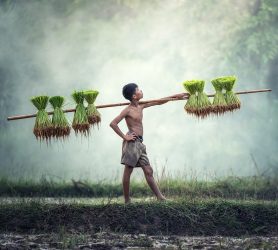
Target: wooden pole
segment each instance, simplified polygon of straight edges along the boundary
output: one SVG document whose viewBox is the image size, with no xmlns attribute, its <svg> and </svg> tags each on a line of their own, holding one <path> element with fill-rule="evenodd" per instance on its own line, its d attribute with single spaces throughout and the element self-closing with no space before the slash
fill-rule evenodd
<svg viewBox="0 0 278 250">
<path fill-rule="evenodd" d="M 164 98 L 148 100 L 144 101 L 140 101 L 139 104 L 143 104 L 147 103 L 154 102 L 171 101 L 184 100 L 189 98 L 189 93 L 180 93 L 185 95 L 184 96 L 183 98 L 168 98 L 164 97 Z M 96 107 L 97 109 L 104 108 L 122 106 L 128 105 L 131 103 L 129 102 L 125 102 L 123 103 L 118 103 L 101 105 L 97 105 Z M 31 114 L 29 115 L 23 115 L 11 116 L 7 118 L 8 121 L 36 117 L 36 114 Z M 245 94 L 256 93 L 273 91 L 270 89 L 261 89 L 257 90 L 243 91 L 235 92 L 235 94 Z M 66 109 L 68 110 L 63 110 L 64 113 L 73 112 L 76 110 L 74 109 Z M 209 94 L 208 97 L 212 97 L 216 94 Z M 46 112 L 50 115 L 54 114 L 53 113 L 53 111 L 51 112 Z"/>
</svg>

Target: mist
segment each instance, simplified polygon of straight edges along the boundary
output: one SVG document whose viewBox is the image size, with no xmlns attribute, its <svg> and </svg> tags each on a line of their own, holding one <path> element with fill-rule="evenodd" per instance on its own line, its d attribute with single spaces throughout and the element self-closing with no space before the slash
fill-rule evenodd
<svg viewBox="0 0 278 250">
<path fill-rule="evenodd" d="M 70 137 L 66 142 L 54 142 L 49 146 L 36 140 L 33 134 L 34 118 L 12 121 L 7 121 L 7 116 L 37 113 L 29 99 L 34 95 L 62 95 L 67 99 L 64 108 L 75 108 L 71 93 L 75 90 L 95 89 L 99 91 L 96 105 L 128 101 L 122 96 L 122 87 L 129 82 L 136 82 L 144 94 L 143 100 L 158 98 L 184 92 L 182 82 L 191 79 L 206 79 L 205 93 L 215 93 L 210 80 L 221 75 L 236 75 L 238 79 L 235 87 L 235 91 L 265 88 L 273 88 L 273 92 L 244 95 L 239 96 L 242 103 L 241 109 L 221 117 L 210 117 L 204 120 L 200 120 L 187 114 L 184 110 L 185 101 L 169 102 L 163 105 L 150 107 L 144 110 L 144 141 L 151 164 L 156 174 L 160 175 L 164 168 L 169 176 L 196 176 L 199 180 L 231 175 L 244 176 L 277 173 L 277 138 L 277 87 L 271 84 L 277 83 L 277 75 L 270 74 L 270 69 L 276 68 L 271 59 L 265 63 L 249 58 L 240 59 L 236 49 L 244 42 L 238 31 L 254 14 L 257 1 L 215 1 L 177 1 L 40 1 L 2 1 L 0 7 L 0 34 L 1 138 L 0 165 L 1 175 L 11 178 L 26 178 L 39 179 L 43 174 L 58 179 L 120 180 L 124 167 L 120 163 L 122 139 L 110 128 L 109 124 L 120 112 L 124 107 L 118 107 L 99 109 L 102 117 L 101 127 L 92 130 L 90 138 L 83 138 L 72 130 Z M 142 178 L 144 172 L 140 169 L 136 169 L 132 178 Z M 268 51 L 265 47 L 254 53 L 258 58 Z M 127 132 L 126 124 L 123 120 L 119 125 L 123 133 Z M 255 30 L 259 39 L 265 34 L 259 30 Z M 67 113 L 68 120 L 72 122 L 73 114 Z M 274 51 L 273 58 L 277 57 L 278 53 Z"/>
</svg>

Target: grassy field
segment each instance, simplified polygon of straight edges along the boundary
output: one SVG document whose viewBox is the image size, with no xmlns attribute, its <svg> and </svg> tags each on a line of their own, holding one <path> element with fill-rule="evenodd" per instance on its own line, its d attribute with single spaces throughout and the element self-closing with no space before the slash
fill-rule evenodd
<svg viewBox="0 0 278 250">
<path fill-rule="evenodd" d="M 175 178 L 168 178 L 158 179 L 158 184 L 163 193 L 167 196 L 189 197 L 218 198 L 245 199 L 255 199 L 276 200 L 278 197 L 278 177 L 260 177 L 256 176 L 250 177 L 240 177 L 232 176 L 221 179 L 217 179 L 210 181 L 200 181 L 195 179 L 187 180 Z M 118 197 L 122 195 L 122 184 L 119 182 L 98 182 L 94 183 L 87 180 L 57 181 L 43 177 L 37 182 L 32 180 L 24 179 L 19 179 L 15 181 L 2 177 L 0 180 L 0 196 L 19 197 L 92 197 Z M 134 197 L 143 197 L 153 195 L 145 180 L 140 182 L 136 181 L 131 181 L 131 195 Z"/>
<path fill-rule="evenodd" d="M 59 232 L 62 228 L 68 232 L 92 233 L 107 232 L 155 235 L 199 235 L 206 236 L 221 235 L 225 236 L 260 235 L 278 235 L 278 222 L 277 177 L 260 177 L 256 176 L 242 178 L 236 177 L 229 177 L 219 180 L 207 181 L 187 180 L 166 178 L 157 180 L 160 188 L 169 200 L 165 202 L 160 202 L 156 200 L 146 182 L 131 182 L 131 193 L 132 203 L 125 205 L 123 200 L 121 183 L 112 183 L 104 182 L 92 183 L 85 180 L 66 182 L 56 182 L 42 178 L 39 182 L 24 179 L 13 181 L 1 177 L 0 184 L 1 200 L 0 211 L 0 232 L 36 233 L 41 232 Z"/>
<path fill-rule="evenodd" d="M 78 202 L 71 200 L 71 202 L 64 202 L 62 198 L 57 202 L 49 202 L 43 198 L 33 200 L 23 198 L 10 203 L 6 202 L 1 202 L 0 209 L 0 214 L 1 222 L 0 227 L 1 231 L 25 232 L 56 231 L 62 226 L 68 230 L 86 231 L 90 231 L 96 232 L 106 230 L 115 232 L 157 234 L 162 233 L 167 234 L 208 235 L 227 235 L 231 236 L 240 235 L 254 235 L 258 234 L 263 235 L 272 233 L 277 235 L 278 229 L 277 223 L 278 219 L 278 201 L 240 200 L 231 200 L 218 198 L 200 199 L 175 199 L 165 202 L 161 202 L 157 201 L 152 198 L 144 199 L 136 199 L 133 203 L 125 205 L 121 200 L 105 199 L 99 200 L 95 202 L 89 199 Z"/>
</svg>

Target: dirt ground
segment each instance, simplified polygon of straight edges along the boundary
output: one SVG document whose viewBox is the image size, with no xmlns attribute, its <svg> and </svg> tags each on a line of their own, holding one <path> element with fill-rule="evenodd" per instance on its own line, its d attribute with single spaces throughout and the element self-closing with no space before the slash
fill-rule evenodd
<svg viewBox="0 0 278 250">
<path fill-rule="evenodd" d="M 85 234 L 70 232 L 71 233 L 25 234 L 18 234 L 12 233 L 4 234 L 0 234 L 0 248 L 12 250 L 13 249 L 278 249 L 278 236 L 264 237 L 258 236 L 246 237 L 230 237 L 214 236 L 206 237 L 190 236 L 161 235 L 151 236 L 143 234 L 133 235 L 135 234 L 126 234 L 103 232 L 91 234 Z"/>
</svg>

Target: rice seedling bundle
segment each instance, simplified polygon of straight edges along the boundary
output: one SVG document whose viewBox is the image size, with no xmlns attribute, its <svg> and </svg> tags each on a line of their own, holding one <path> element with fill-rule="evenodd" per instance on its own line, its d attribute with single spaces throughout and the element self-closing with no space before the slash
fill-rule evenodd
<svg viewBox="0 0 278 250">
<path fill-rule="evenodd" d="M 60 96 L 54 96 L 50 98 L 49 101 L 52 106 L 54 110 L 52 118 L 53 132 L 53 137 L 60 138 L 64 138 L 70 135 L 70 126 L 68 121 L 62 109 L 62 106 L 64 102 L 64 97 Z"/>
<path fill-rule="evenodd" d="M 33 130 L 33 132 L 36 137 L 36 139 L 45 140 L 46 140 L 46 142 L 50 141 L 53 131 L 53 126 L 50 119 L 48 114 L 45 109 L 46 109 L 48 103 L 49 97 L 47 96 L 35 96 L 30 99 L 33 104 L 38 110 L 36 117 L 35 124 Z"/>
<path fill-rule="evenodd" d="M 72 126 L 76 134 L 79 133 L 84 134 L 85 136 L 89 134 L 90 124 L 89 124 L 87 115 L 86 110 L 84 104 L 84 92 L 82 91 L 74 91 L 74 94 L 73 92 L 72 96 L 77 105 L 76 108 L 74 115 Z"/>
<path fill-rule="evenodd" d="M 233 91 L 234 85 L 235 85 L 236 77 L 234 76 L 227 76 L 224 82 L 224 87 L 226 91 L 225 96 L 226 102 L 228 106 L 228 110 L 231 111 L 235 110 L 236 109 L 240 109 L 241 105 L 241 103 L 238 97 Z"/>
<path fill-rule="evenodd" d="M 197 84 L 198 80 L 188 80 L 183 83 L 184 87 L 189 93 L 190 95 L 184 107 L 185 110 L 188 114 L 195 115 L 195 113 L 197 109 L 197 94 L 196 96 L 197 90 Z"/>
<path fill-rule="evenodd" d="M 97 109 L 94 103 L 99 93 L 98 91 L 94 90 L 87 90 L 89 91 L 85 91 L 84 94 L 85 98 L 88 103 L 88 105 L 86 109 L 87 114 L 89 123 L 94 126 L 95 125 L 97 125 L 99 128 L 99 124 L 101 121 L 101 115 Z"/>
<path fill-rule="evenodd" d="M 201 80 L 199 80 L 196 84 L 198 94 L 197 97 L 197 106 L 196 115 L 199 117 L 203 118 L 207 117 L 210 113 L 212 109 L 212 106 L 210 101 L 207 95 L 204 91 L 205 81 Z"/>
<path fill-rule="evenodd" d="M 212 84 L 215 89 L 216 93 L 215 93 L 212 105 L 212 112 L 218 115 L 220 115 L 227 111 L 227 105 L 225 97 L 223 92 L 224 84 L 217 78 L 211 80 Z"/>
<path fill-rule="evenodd" d="M 236 109 L 240 109 L 241 103 L 237 95 L 233 92 L 233 88 L 235 84 L 236 78 L 235 76 L 224 76 L 214 79 L 216 80 L 221 84 L 226 91 L 224 95 L 226 102 L 227 106 L 226 110 L 228 111 L 232 111 Z"/>
</svg>

